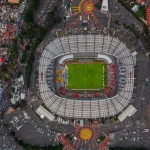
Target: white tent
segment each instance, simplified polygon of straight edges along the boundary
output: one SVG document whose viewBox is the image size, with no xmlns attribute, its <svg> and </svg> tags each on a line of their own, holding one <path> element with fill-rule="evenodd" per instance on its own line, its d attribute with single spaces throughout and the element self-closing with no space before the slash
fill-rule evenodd
<svg viewBox="0 0 150 150">
<path fill-rule="evenodd" d="M 41 105 L 40 105 L 36 111 L 37 115 L 38 113 L 42 119 L 45 117 L 51 121 L 54 120 L 55 116 L 54 116 L 47 110 Z"/>
<path fill-rule="evenodd" d="M 118 118 L 121 122 L 125 120 L 128 116 L 130 117 L 131 116 L 137 111 L 135 107 L 133 105 L 129 105 L 119 116 Z"/>
</svg>

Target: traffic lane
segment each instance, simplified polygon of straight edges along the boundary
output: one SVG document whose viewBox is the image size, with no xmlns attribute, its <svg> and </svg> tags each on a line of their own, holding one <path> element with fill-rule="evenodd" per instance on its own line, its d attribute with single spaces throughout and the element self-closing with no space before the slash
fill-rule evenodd
<svg viewBox="0 0 150 150">
<path fill-rule="evenodd" d="M 52 2 L 48 0 L 43 0 L 45 1 L 41 0 L 40 1 L 40 3 L 38 8 L 37 11 L 36 10 L 34 17 L 36 22 L 36 17 L 39 13 L 39 12 L 43 10 L 43 8 L 47 7 L 48 4 Z"/>
<path fill-rule="evenodd" d="M 34 18 L 35 22 L 38 22 L 38 24 L 42 24 L 42 22 L 44 22 L 46 20 L 48 12 L 53 11 L 53 10 L 56 5 L 57 1 L 50 1 L 52 2 L 48 2 L 43 8 L 43 5 L 40 9 L 39 8 L 35 14 L 37 15 L 34 15 Z"/>
<path fill-rule="evenodd" d="M 115 4 L 114 10 L 112 12 L 112 19 L 114 20 L 118 20 L 119 22 L 119 24 L 125 24 L 131 26 L 133 26 L 133 24 L 135 25 L 136 29 L 137 30 L 139 34 L 141 34 L 143 30 L 143 24 L 140 22 L 129 12 L 119 3 L 114 2 Z M 145 51 L 145 42 L 142 41 L 143 45 L 142 47 Z M 140 39 L 141 41 L 141 36 Z M 140 53 L 140 48 L 139 51 Z"/>
<path fill-rule="evenodd" d="M 143 104 L 142 105 L 140 100 L 140 104 L 142 107 L 141 107 L 141 111 L 139 107 L 137 113 L 132 118 L 135 118 L 135 116 L 139 117 L 142 114 L 142 116 L 141 116 L 142 119 L 144 116 L 143 114 L 144 114 L 143 112 L 146 112 L 146 108 L 147 108 L 147 102 L 144 102 L 145 105 L 143 106 Z M 144 69 L 147 69 L 146 65 L 145 64 L 146 64 L 146 62 L 143 62 L 142 63 L 140 62 L 140 65 L 142 65 L 141 67 Z M 142 80 L 142 83 L 145 80 L 145 77 L 140 77 L 140 80 Z M 143 74 L 143 72 L 145 72 L 145 70 L 143 70 L 141 71 L 141 74 Z M 145 97 L 146 93 L 142 94 L 142 96 L 144 95 Z M 145 83 L 143 83 L 145 87 Z M 137 96 L 139 100 L 139 96 Z M 141 120 L 143 124 L 143 120 Z M 145 73 L 145 76 L 147 73 Z M 141 91 L 137 89 L 138 91 Z M 147 96 L 147 99 L 149 96 Z M 146 106 L 146 108 L 143 107 Z M 143 99 L 143 96 L 142 99 Z M 133 120 L 133 119 L 130 119 Z M 141 85 L 140 86 L 141 87 Z M 149 90 L 147 92 L 148 92 Z M 137 114 L 139 114 L 137 115 Z M 145 67 L 144 66 L 145 66 Z M 141 84 L 141 83 L 140 83 Z M 145 99 L 145 98 L 144 98 Z M 142 108 L 143 108 L 143 109 Z M 133 122 L 133 121 L 132 121 Z"/>
<path fill-rule="evenodd" d="M 115 10 L 115 14 L 112 15 L 115 17 L 119 16 L 117 15 L 118 13 L 122 16 L 119 17 L 121 22 L 127 23 L 127 22 L 131 24 L 133 24 L 133 22 L 136 24 L 141 25 L 139 26 L 143 27 L 141 22 L 140 22 L 127 10 L 125 10 L 127 9 L 123 7 L 119 2 L 115 2 L 115 6 L 116 6 Z"/>
<path fill-rule="evenodd" d="M 145 103 L 143 104 L 145 104 L 143 107 L 141 103 L 144 103 L 140 100 L 143 98 L 143 94 L 144 96 L 146 95 L 145 92 L 145 83 L 142 81 L 144 81 L 146 77 L 142 75 L 146 75 L 148 73 L 143 74 L 143 72 L 146 72 L 146 68 L 147 68 L 145 64 L 148 62 L 146 61 L 145 57 L 138 56 L 140 57 L 140 61 L 142 58 L 143 62 L 141 61 L 138 63 L 140 64 L 139 68 L 140 72 L 137 74 L 140 74 L 140 77 L 138 77 L 138 86 L 136 88 L 137 91 L 141 91 L 141 88 L 143 85 L 144 89 L 143 91 L 141 95 L 141 92 L 138 92 L 134 95 L 136 95 L 136 99 L 134 103 L 137 105 L 138 102 L 139 104 L 139 105 L 141 108 L 138 107 L 137 109 L 139 109 L 137 113 L 136 112 L 134 116 L 129 118 L 129 117 L 125 120 L 131 121 L 128 123 L 126 122 L 123 126 L 125 127 L 125 124 L 129 124 L 129 123 L 134 122 L 137 118 L 141 119 L 144 118 L 145 113 L 147 109 L 146 108 L 147 104 Z M 139 98 L 140 96 L 141 98 L 141 99 Z M 112 129 L 112 127 L 109 128 Z M 144 56 L 143 53 L 142 55 Z"/>
<path fill-rule="evenodd" d="M 137 72 L 137 67 L 135 70 L 136 76 L 135 85 L 136 89 L 134 90 L 139 91 L 141 92 L 137 92 L 133 94 L 133 97 L 135 97 L 135 99 L 133 103 L 133 105 L 137 108 L 138 112 L 139 115 L 137 116 L 140 117 L 142 119 L 143 119 L 147 110 L 147 102 L 149 95 L 150 97 L 148 87 L 146 86 L 146 82 L 147 72 L 148 70 L 146 66 L 147 63 L 145 59 L 147 58 L 143 57 L 142 59 L 142 55 L 141 55 L 137 57 L 137 62 L 138 60 L 137 66 L 139 67 Z"/>
</svg>

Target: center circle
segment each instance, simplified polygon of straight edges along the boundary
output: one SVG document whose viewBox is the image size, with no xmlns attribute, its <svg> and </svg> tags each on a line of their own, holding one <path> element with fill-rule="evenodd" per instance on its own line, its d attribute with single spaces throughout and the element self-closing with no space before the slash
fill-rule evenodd
<svg viewBox="0 0 150 150">
<path fill-rule="evenodd" d="M 79 132 L 79 137 L 83 140 L 89 140 L 92 136 L 93 134 L 91 129 L 86 127 L 82 128 L 81 128 Z"/>
<path fill-rule="evenodd" d="M 92 11 L 93 9 L 93 5 L 91 4 L 87 4 L 86 7 L 86 11 Z"/>
</svg>

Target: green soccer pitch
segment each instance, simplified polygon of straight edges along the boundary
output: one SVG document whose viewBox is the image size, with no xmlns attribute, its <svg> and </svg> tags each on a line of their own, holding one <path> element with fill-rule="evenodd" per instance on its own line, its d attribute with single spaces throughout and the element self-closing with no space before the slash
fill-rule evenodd
<svg viewBox="0 0 150 150">
<path fill-rule="evenodd" d="M 79 90 L 91 90 L 93 89 L 98 90 L 98 89 L 102 90 L 106 88 L 107 76 L 106 68 L 106 64 L 69 64 L 67 65 L 68 69 L 68 89 Z"/>
</svg>

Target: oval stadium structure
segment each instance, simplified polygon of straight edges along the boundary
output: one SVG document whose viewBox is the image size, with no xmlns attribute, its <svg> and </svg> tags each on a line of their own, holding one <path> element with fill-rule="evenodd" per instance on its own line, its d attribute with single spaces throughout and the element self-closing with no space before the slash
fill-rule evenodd
<svg viewBox="0 0 150 150">
<path fill-rule="evenodd" d="M 76 35 L 70 35 L 62 37 L 59 37 L 48 43 L 42 51 L 39 63 L 39 90 L 40 96 L 45 105 L 49 110 L 51 112 L 59 116 L 70 118 L 95 118 L 108 117 L 113 116 L 124 110 L 130 102 L 132 96 L 134 84 L 134 68 L 132 55 L 126 45 L 117 38 L 103 35 L 99 34 L 78 34 Z"/>
</svg>

